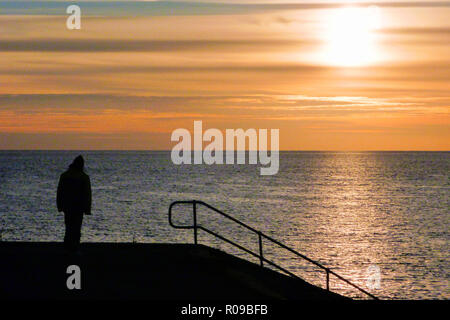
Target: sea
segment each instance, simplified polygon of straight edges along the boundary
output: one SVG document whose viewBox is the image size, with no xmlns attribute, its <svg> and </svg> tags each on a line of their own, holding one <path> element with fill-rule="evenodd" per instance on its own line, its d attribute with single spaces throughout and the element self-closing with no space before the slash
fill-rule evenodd
<svg viewBox="0 0 450 320">
<path fill-rule="evenodd" d="M 0 232 L 2 241 L 62 241 L 64 234 L 64 218 L 56 209 L 56 192 L 59 176 L 77 155 L 83 155 L 86 165 L 85 172 L 90 176 L 93 196 L 92 215 L 84 218 L 81 242 L 189 243 L 194 243 L 193 229 L 175 229 L 169 225 L 168 210 L 172 202 L 182 200 L 198 200 L 206 203 L 321 264 L 381 299 L 449 299 L 450 262 L 449 258 L 450 240 L 449 198 L 450 194 L 450 152 L 279 152 L 280 167 L 276 175 L 260 175 L 260 165 L 173 164 L 170 151 L 0 151 Z M 257 234 L 202 205 L 196 207 L 198 224 L 258 254 L 260 249 Z M 261 244 L 264 258 L 315 285 L 326 287 L 326 273 L 306 260 L 264 238 Z M 259 264 L 259 259 L 199 229 L 197 241 Z M 193 204 L 182 204 L 173 207 L 173 224 L 188 226 L 193 224 Z M 352 297 L 366 299 L 364 294 L 331 275 L 330 290 Z M 277 269 L 266 262 L 265 267 Z"/>
</svg>

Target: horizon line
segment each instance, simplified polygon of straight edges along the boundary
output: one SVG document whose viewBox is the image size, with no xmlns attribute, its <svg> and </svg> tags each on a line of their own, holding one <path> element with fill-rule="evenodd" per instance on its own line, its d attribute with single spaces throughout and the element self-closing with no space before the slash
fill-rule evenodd
<svg viewBox="0 0 450 320">
<path fill-rule="evenodd" d="M 0 149 L 0 152 L 15 151 L 52 151 L 75 152 L 139 152 L 171 152 L 173 149 Z M 278 152 L 350 152 L 414 152 L 450 152 L 450 150 L 413 150 L 415 149 L 407 150 L 382 150 L 384 149 L 376 150 L 340 150 L 338 149 L 332 150 L 308 149 L 298 150 L 287 149 L 283 150 L 278 150 Z M 240 152 L 244 151 L 247 152 L 252 151 L 250 152 L 268 151 L 272 152 L 272 150 L 231 150 L 235 152 Z M 206 150 L 191 150 L 188 152 L 202 152 Z M 227 152 L 229 150 L 220 150 L 223 152 Z"/>
</svg>

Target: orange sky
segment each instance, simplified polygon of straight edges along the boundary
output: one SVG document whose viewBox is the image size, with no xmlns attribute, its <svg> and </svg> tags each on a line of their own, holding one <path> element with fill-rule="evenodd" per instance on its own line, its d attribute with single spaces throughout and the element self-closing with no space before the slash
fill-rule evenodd
<svg viewBox="0 0 450 320">
<path fill-rule="evenodd" d="M 70 31 L 65 26 L 66 15 L 2 15 L 0 9 L 0 149 L 171 149 L 170 134 L 176 128 L 192 128 L 194 120 L 203 120 L 204 128 L 280 128 L 280 147 L 284 150 L 450 150 L 450 85 L 450 6 L 430 7 L 405 6 L 398 8 L 380 5 L 376 8 L 323 7 L 319 9 L 283 7 L 224 14 L 193 13 L 170 16 L 165 14 L 134 17 L 118 16 L 82 16 L 82 29 Z"/>
</svg>

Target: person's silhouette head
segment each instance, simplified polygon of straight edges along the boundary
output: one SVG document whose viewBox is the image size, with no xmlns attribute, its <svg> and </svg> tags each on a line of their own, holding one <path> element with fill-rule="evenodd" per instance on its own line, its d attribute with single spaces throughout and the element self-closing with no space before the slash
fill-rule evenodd
<svg viewBox="0 0 450 320">
<path fill-rule="evenodd" d="M 69 166 L 69 168 L 79 170 L 83 170 L 84 166 L 84 160 L 82 156 L 80 155 L 78 156 L 77 156 Z"/>
</svg>

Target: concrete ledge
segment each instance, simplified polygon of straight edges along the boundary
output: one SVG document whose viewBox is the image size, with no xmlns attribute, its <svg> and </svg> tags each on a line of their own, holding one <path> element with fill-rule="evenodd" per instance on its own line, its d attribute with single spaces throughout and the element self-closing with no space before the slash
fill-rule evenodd
<svg viewBox="0 0 450 320">
<path fill-rule="evenodd" d="M 0 297 L 10 299 L 140 299 L 163 300 L 277 299 L 298 300 L 338 300 L 346 298 L 314 286 L 302 280 L 295 279 L 209 247 L 203 245 L 181 244 L 90 243 L 81 244 L 81 256 L 71 255 L 64 250 L 62 243 L 34 242 L 0 242 Z M 67 290 L 66 281 L 69 276 L 66 272 L 68 265 L 78 265 L 81 269 L 81 290 Z"/>
</svg>

